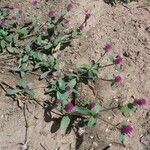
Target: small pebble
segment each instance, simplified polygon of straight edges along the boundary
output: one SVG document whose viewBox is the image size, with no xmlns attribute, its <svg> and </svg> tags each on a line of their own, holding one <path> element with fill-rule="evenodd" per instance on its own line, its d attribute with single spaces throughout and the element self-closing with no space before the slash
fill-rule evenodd
<svg viewBox="0 0 150 150">
<path fill-rule="evenodd" d="M 108 119 L 110 120 L 111 118 L 109 115 Z"/>
<path fill-rule="evenodd" d="M 91 136 L 89 137 L 92 139 L 95 137 Z"/>
<path fill-rule="evenodd" d="M 105 132 L 109 132 L 109 131 L 108 127 L 105 131 Z"/>
<path fill-rule="evenodd" d="M 98 143 L 97 142 L 93 142 L 93 146 L 96 147 L 98 147 Z"/>
<path fill-rule="evenodd" d="M 115 99 L 116 102 L 118 102 L 118 99 Z"/>
</svg>

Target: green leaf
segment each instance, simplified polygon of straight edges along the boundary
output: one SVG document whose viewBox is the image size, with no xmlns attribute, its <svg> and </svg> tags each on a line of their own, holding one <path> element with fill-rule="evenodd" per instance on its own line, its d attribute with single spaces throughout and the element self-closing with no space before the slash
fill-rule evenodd
<svg viewBox="0 0 150 150">
<path fill-rule="evenodd" d="M 40 34 L 37 38 L 37 44 L 40 45 L 42 44 L 42 38 Z"/>
<path fill-rule="evenodd" d="M 57 99 L 60 99 L 61 101 L 62 95 L 58 90 L 56 94 L 57 95 Z"/>
<path fill-rule="evenodd" d="M 53 24 L 47 23 L 48 29 L 51 29 L 55 27 L 55 25 Z"/>
<path fill-rule="evenodd" d="M 61 120 L 60 128 L 64 130 L 66 132 L 67 129 L 70 123 L 70 118 L 67 116 L 63 116 Z"/>
<path fill-rule="evenodd" d="M 91 127 L 95 125 L 96 121 L 96 119 L 92 116 L 88 119 L 87 126 L 90 127 Z"/>
<path fill-rule="evenodd" d="M 8 35 L 10 36 L 6 36 L 5 39 L 6 42 L 11 43 L 12 41 L 12 37 L 13 39 L 12 35 Z"/>
<path fill-rule="evenodd" d="M 16 48 L 12 47 L 7 47 L 7 50 L 8 52 L 13 54 L 18 52 Z"/>
<path fill-rule="evenodd" d="M 22 88 L 26 88 L 27 84 L 27 81 L 23 80 L 19 81 L 20 82 L 16 85 Z"/>
<path fill-rule="evenodd" d="M 18 42 L 19 35 L 17 33 L 15 36 L 14 34 L 13 40 L 15 44 Z"/>
<path fill-rule="evenodd" d="M 1 40 L 0 45 L 1 48 L 4 49 L 6 45 L 5 41 L 3 40 Z"/>
<path fill-rule="evenodd" d="M 29 96 L 34 97 L 35 95 L 34 91 L 32 90 L 26 90 L 25 93 L 27 93 Z"/>
<path fill-rule="evenodd" d="M 52 43 L 49 42 L 45 47 L 44 45 L 44 49 L 46 49 L 46 50 L 51 48 L 52 47 Z"/>
<path fill-rule="evenodd" d="M 25 75 L 25 72 L 23 71 L 22 72 L 21 70 L 20 75 L 22 79 Z"/>
<path fill-rule="evenodd" d="M 128 113 L 134 108 L 134 104 L 132 103 L 128 103 L 130 104 L 125 105 L 120 109 L 122 113 Z"/>
<path fill-rule="evenodd" d="M 70 93 L 68 92 L 64 92 L 66 93 L 62 94 L 61 100 L 63 101 L 63 107 L 66 103 L 67 104 L 69 96 L 70 96 Z"/>
<path fill-rule="evenodd" d="M 7 89 L 6 93 L 8 94 L 6 95 L 12 96 L 10 95 L 15 95 L 23 90 L 15 89 Z"/>
<path fill-rule="evenodd" d="M 125 135 L 120 132 L 118 134 L 118 140 L 121 142 L 123 142 L 125 138 Z"/>
<path fill-rule="evenodd" d="M 71 88 L 74 88 L 77 83 L 75 78 L 71 80 L 68 84 Z"/>
<path fill-rule="evenodd" d="M 62 79 L 61 79 L 58 80 L 58 85 L 61 90 L 65 90 L 65 86 L 66 88 L 65 83 Z"/>
<path fill-rule="evenodd" d="M 47 76 L 51 71 L 52 70 L 48 71 L 47 71 L 43 73 L 40 77 L 40 79 L 43 79 L 47 77 Z"/>
<path fill-rule="evenodd" d="M 24 27 L 18 31 L 20 34 L 27 35 L 28 31 L 28 28 L 26 27 Z"/>
<path fill-rule="evenodd" d="M 89 115 L 91 112 L 92 111 L 84 107 L 79 106 L 75 106 L 74 111 L 80 114 L 85 115 Z"/>
<path fill-rule="evenodd" d="M 93 115 L 97 114 L 100 110 L 100 106 L 99 103 L 96 103 L 96 104 L 95 108 L 91 109 L 91 111 L 92 115 Z"/>
<path fill-rule="evenodd" d="M 22 59 L 23 62 L 27 62 L 29 60 L 29 56 L 28 55 L 24 55 Z"/>
</svg>

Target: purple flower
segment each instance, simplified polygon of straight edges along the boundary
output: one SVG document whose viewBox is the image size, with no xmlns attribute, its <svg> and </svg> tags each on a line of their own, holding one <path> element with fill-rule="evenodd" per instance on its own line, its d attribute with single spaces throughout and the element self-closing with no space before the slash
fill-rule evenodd
<svg viewBox="0 0 150 150">
<path fill-rule="evenodd" d="M 70 86 L 66 86 L 65 90 L 68 92 L 70 92 L 71 88 Z"/>
<path fill-rule="evenodd" d="M 38 4 L 38 0 L 32 0 L 32 3 L 34 6 Z"/>
<path fill-rule="evenodd" d="M 70 11 L 73 7 L 73 3 L 71 1 L 67 6 L 67 11 Z"/>
<path fill-rule="evenodd" d="M 122 80 L 122 76 L 120 75 L 118 75 L 114 77 L 114 82 L 121 82 Z"/>
<path fill-rule="evenodd" d="M 16 16 L 12 16 L 12 18 L 11 16 L 12 20 L 16 20 L 17 19 Z"/>
<path fill-rule="evenodd" d="M 105 51 L 108 52 L 112 50 L 112 43 L 106 43 L 106 44 L 104 48 Z"/>
<path fill-rule="evenodd" d="M 6 21 L 5 19 L 0 19 L 0 25 L 5 25 Z"/>
<path fill-rule="evenodd" d="M 88 10 L 86 10 L 85 13 L 85 21 L 87 21 L 91 16 L 91 12 Z"/>
<path fill-rule="evenodd" d="M 118 54 L 114 60 L 115 64 L 122 64 L 123 62 L 123 57 L 119 55 Z"/>
<path fill-rule="evenodd" d="M 65 105 L 65 109 L 67 112 L 71 112 L 73 110 L 74 106 L 71 102 L 69 102 Z"/>
<path fill-rule="evenodd" d="M 125 124 L 127 125 L 122 125 L 121 130 L 122 133 L 125 134 L 131 134 L 133 130 L 133 127 L 129 124 Z"/>
<path fill-rule="evenodd" d="M 48 16 L 51 17 L 55 17 L 55 11 L 53 10 L 51 10 L 48 12 Z"/>
<path fill-rule="evenodd" d="M 92 109 L 96 107 L 96 103 L 95 102 L 91 102 L 90 104 L 89 102 L 89 108 Z"/>
<path fill-rule="evenodd" d="M 86 27 L 85 23 L 82 23 L 79 27 L 80 30 L 82 30 Z"/>
<path fill-rule="evenodd" d="M 147 101 L 146 103 L 146 99 L 142 98 L 136 100 L 136 104 L 137 104 L 141 106 L 146 105 Z"/>
</svg>

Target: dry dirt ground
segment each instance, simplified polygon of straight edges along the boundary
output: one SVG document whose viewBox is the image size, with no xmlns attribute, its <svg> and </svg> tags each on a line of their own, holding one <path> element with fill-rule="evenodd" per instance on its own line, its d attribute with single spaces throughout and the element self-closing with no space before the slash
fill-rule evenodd
<svg viewBox="0 0 150 150">
<path fill-rule="evenodd" d="M 78 63 L 85 63 L 92 59 L 97 60 L 100 56 L 103 50 L 102 48 L 106 42 L 111 41 L 113 44 L 114 53 L 125 55 L 125 62 L 122 69 L 122 73 L 124 76 L 124 82 L 117 90 L 112 91 L 108 82 L 97 79 L 97 80 L 94 86 L 95 92 L 94 94 L 89 88 L 84 85 L 81 93 L 88 98 L 91 97 L 95 97 L 103 100 L 103 106 L 108 107 L 113 107 L 119 102 L 126 103 L 132 101 L 132 97 L 141 97 L 150 98 L 150 5 L 145 1 L 133 2 L 127 5 L 118 4 L 113 7 L 105 3 L 101 0 L 77 0 L 78 5 L 70 12 L 70 27 L 75 24 L 80 24 L 84 17 L 84 10 L 87 9 L 91 10 L 92 15 L 85 30 L 83 35 L 72 41 L 71 46 L 66 48 L 63 52 L 64 53 L 61 65 L 62 70 L 72 69 L 72 67 Z M 64 136 L 60 130 L 54 133 L 51 127 L 54 121 L 50 121 L 48 117 L 41 106 L 24 99 L 22 100 L 27 102 L 28 109 L 20 109 L 15 101 L 10 98 L 6 97 L 4 92 L 0 87 L 0 150 L 18 150 L 20 146 L 20 143 L 24 143 L 26 140 L 31 150 L 73 150 L 77 149 L 82 150 L 105 150 L 110 143 L 113 145 L 108 150 L 150 150 L 150 117 L 149 106 L 139 110 L 131 112 L 129 115 L 124 116 L 117 110 L 111 110 L 107 112 L 100 112 L 102 118 L 114 124 L 115 124 L 124 119 L 129 119 L 134 126 L 134 130 L 133 134 L 125 139 L 125 147 L 119 144 L 116 137 L 117 131 L 110 125 L 102 120 L 98 119 L 95 127 L 91 129 L 88 129 L 82 145 L 78 149 L 78 144 L 73 131 L 68 135 Z M 8 3 L 15 7 L 16 12 L 21 9 L 22 13 L 20 17 L 27 19 L 37 14 L 41 17 L 48 9 L 51 1 L 46 2 L 42 2 L 43 8 L 39 9 L 31 5 L 31 0 L 21 0 L 5 1 L 1 0 L 0 6 Z M 33 83 L 33 84 L 37 93 L 37 96 L 41 103 L 50 98 L 42 94 L 43 92 L 43 88 L 38 88 L 45 85 L 45 83 L 40 81 L 33 75 L 27 75 L 26 80 Z M 10 74 L 5 70 L 0 74 L 0 78 L 13 87 L 18 80 L 18 78 Z M 109 70 L 105 70 L 103 75 L 105 76 L 107 71 L 111 71 L 111 66 Z M 60 1 L 56 6 L 62 6 Z"/>
</svg>

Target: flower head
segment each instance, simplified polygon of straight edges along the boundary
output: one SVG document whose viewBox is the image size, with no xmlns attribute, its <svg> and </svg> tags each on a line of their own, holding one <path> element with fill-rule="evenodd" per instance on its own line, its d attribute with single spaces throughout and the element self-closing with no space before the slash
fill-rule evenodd
<svg viewBox="0 0 150 150">
<path fill-rule="evenodd" d="M 147 101 L 146 103 L 146 99 L 142 98 L 136 100 L 136 104 L 141 106 L 146 105 Z"/>
<path fill-rule="evenodd" d="M 122 64 L 123 62 L 123 57 L 119 55 L 118 54 L 114 60 L 115 64 Z"/>
<path fill-rule="evenodd" d="M 73 3 L 71 1 L 67 6 L 67 11 L 70 11 L 73 7 Z"/>
<path fill-rule="evenodd" d="M 12 20 L 16 20 L 17 19 L 16 16 L 12 16 L 12 18 L 11 16 Z"/>
<path fill-rule="evenodd" d="M 50 17 L 55 17 L 55 11 L 53 10 L 49 10 L 48 15 Z"/>
<path fill-rule="evenodd" d="M 91 12 L 88 10 L 86 10 L 85 13 L 85 21 L 87 21 L 91 16 Z"/>
<path fill-rule="evenodd" d="M 128 124 L 124 125 L 122 125 L 121 130 L 122 133 L 125 134 L 131 134 L 133 132 L 133 128 L 132 125 Z"/>
<path fill-rule="evenodd" d="M 34 6 L 38 4 L 38 0 L 32 0 L 32 3 Z"/>
<path fill-rule="evenodd" d="M 74 109 L 74 105 L 70 102 L 68 102 L 65 106 L 65 110 L 68 112 L 70 112 Z"/>
<path fill-rule="evenodd" d="M 122 76 L 120 75 L 118 75 L 114 77 L 114 82 L 121 82 L 122 80 Z"/>
<path fill-rule="evenodd" d="M 106 44 L 104 48 L 105 51 L 108 52 L 112 50 L 112 43 L 106 43 Z"/>
<path fill-rule="evenodd" d="M 83 30 L 86 26 L 85 22 L 84 24 L 83 22 L 79 27 L 80 30 Z"/>
<path fill-rule="evenodd" d="M 92 109 L 96 107 L 96 103 L 95 102 L 91 102 L 90 104 L 89 102 L 89 108 Z"/>
<path fill-rule="evenodd" d="M 69 85 L 67 86 L 66 86 L 65 90 L 68 92 L 70 92 L 71 88 Z"/>
<path fill-rule="evenodd" d="M 5 25 L 6 21 L 5 19 L 0 19 L 0 25 Z"/>
</svg>

